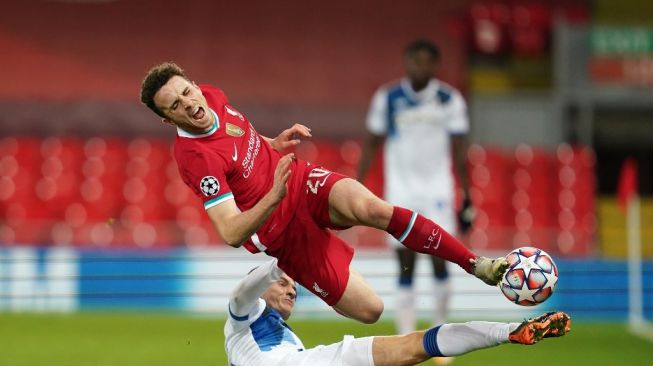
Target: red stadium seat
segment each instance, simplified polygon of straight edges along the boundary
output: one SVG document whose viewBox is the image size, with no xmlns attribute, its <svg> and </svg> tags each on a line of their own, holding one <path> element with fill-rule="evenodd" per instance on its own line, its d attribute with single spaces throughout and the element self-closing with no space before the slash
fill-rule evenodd
<svg viewBox="0 0 653 366">
<path fill-rule="evenodd" d="M 321 141 L 314 141 L 315 146 L 317 150 L 317 154 L 313 162 L 318 165 L 321 165 L 333 171 L 337 171 L 343 164 L 339 144 L 332 141 L 323 140 Z"/>
<path fill-rule="evenodd" d="M 41 142 L 38 139 L 27 137 L 7 137 L 0 140 L 0 207 L 7 217 L 7 208 L 13 204 L 19 204 L 23 207 L 29 207 L 31 213 L 32 202 L 36 200 L 34 185 L 35 180 L 40 174 L 40 156 L 38 148 Z"/>
<path fill-rule="evenodd" d="M 554 222 L 554 218 L 557 207 L 555 200 L 553 198 L 555 195 L 555 182 L 556 184 L 554 159 L 551 153 L 544 149 L 522 144 L 515 149 L 515 162 L 513 180 L 516 189 L 527 197 L 522 201 L 527 201 L 526 207 L 531 215 L 533 228 L 539 228 L 548 227 Z M 515 214 L 519 210 L 515 207 Z"/>
<path fill-rule="evenodd" d="M 476 146 L 477 154 L 476 160 L 472 160 L 472 167 L 470 171 L 471 192 L 470 193 L 475 206 L 482 210 L 488 215 L 491 225 L 511 225 L 511 219 L 509 218 L 511 197 L 510 161 L 501 149 L 491 148 L 480 148 L 483 150 L 478 150 L 479 146 Z"/>
<path fill-rule="evenodd" d="M 508 156 L 502 149 L 493 147 L 483 147 L 479 145 L 472 145 L 468 152 L 470 187 L 470 196 L 477 211 L 477 215 L 480 219 L 475 222 L 470 238 L 470 245 L 477 250 L 484 249 L 504 249 L 509 243 L 508 228 L 514 226 L 511 204 L 512 200 L 511 193 L 511 168 L 512 164 Z"/>
<path fill-rule="evenodd" d="M 156 139 L 133 139 L 95 137 L 84 141 L 74 137 L 59 137 L 40 140 L 30 137 L 0 138 L 0 240 L 4 243 L 29 243 L 66 245 L 157 248 L 178 245 L 208 246 L 223 245 L 204 210 L 200 199 L 182 182 L 168 142 Z M 527 243 L 558 254 L 579 255 L 591 252 L 596 231 L 595 196 L 595 158 L 591 149 L 563 144 L 554 152 L 524 144 L 512 152 L 497 147 L 472 145 L 468 153 L 471 198 L 478 212 L 470 238 L 470 245 L 477 250 L 505 250 L 513 246 Z M 353 176 L 360 157 L 360 144 L 356 141 L 317 141 L 303 141 L 295 150 L 297 156 Z M 385 248 L 385 238 L 382 232 L 361 228 L 341 233 L 356 246 L 369 248 Z M 368 175 L 365 184 L 381 196 L 383 187 L 382 156 L 378 157 Z"/>
<path fill-rule="evenodd" d="M 7 137 L 0 140 L 0 156 L 14 156 L 18 161 L 20 166 L 29 166 L 40 160 L 39 148 L 41 143 L 40 139 L 33 137 L 21 136 L 19 137 Z"/>
</svg>

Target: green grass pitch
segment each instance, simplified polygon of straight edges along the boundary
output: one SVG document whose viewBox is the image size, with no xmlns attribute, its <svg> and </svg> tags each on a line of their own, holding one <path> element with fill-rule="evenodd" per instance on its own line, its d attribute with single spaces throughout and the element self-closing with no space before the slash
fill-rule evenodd
<svg viewBox="0 0 653 366">
<path fill-rule="evenodd" d="M 89 312 L 69 315 L 55 314 L 22 314 L 0 313 L 0 366 L 125 366 L 228 365 L 223 346 L 223 320 L 188 317 L 168 314 L 132 313 L 100 313 Z M 567 336 L 559 339 L 547 339 L 535 346 L 503 345 L 492 349 L 477 351 L 457 358 L 452 365 L 530 365 L 647 365 L 653 357 L 653 344 L 629 333 L 624 324 L 576 322 Z M 299 321 L 289 322 L 307 347 L 335 342 L 341 339 L 344 334 L 359 336 L 392 334 L 392 324 L 386 321 L 372 326 L 361 325 L 350 321 Z"/>
</svg>

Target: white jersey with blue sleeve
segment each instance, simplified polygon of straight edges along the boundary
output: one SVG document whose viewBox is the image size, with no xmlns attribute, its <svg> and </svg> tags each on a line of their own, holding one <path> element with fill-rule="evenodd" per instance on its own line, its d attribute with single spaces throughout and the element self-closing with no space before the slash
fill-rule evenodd
<svg viewBox="0 0 653 366">
<path fill-rule="evenodd" d="M 284 358 L 290 354 L 305 350 L 302 342 L 287 325 L 279 313 L 275 310 L 266 306 L 265 301 L 260 297 L 272 283 L 278 280 L 283 272 L 276 265 L 277 260 L 275 259 L 258 267 L 243 279 L 234 291 L 229 301 L 228 318 L 224 328 L 226 351 L 229 359 L 230 365 L 239 366 L 245 365 L 249 366 L 262 365 L 269 366 L 281 364 Z"/>
<path fill-rule="evenodd" d="M 386 85 L 377 90 L 372 100 L 366 123 L 370 133 L 386 137 L 384 148 L 384 187 L 386 200 L 393 204 L 411 208 L 436 221 L 448 231 L 455 231 L 454 198 L 454 179 L 452 169 L 451 136 L 468 134 L 469 128 L 466 104 L 460 92 L 451 86 L 433 78 L 426 87 L 416 93 L 406 77 L 397 82 Z"/>
<path fill-rule="evenodd" d="M 274 309 L 267 306 L 264 300 L 260 298 L 267 288 L 281 277 L 282 271 L 278 268 L 275 259 L 258 267 L 240 282 L 230 298 L 228 312 L 228 319 L 224 327 L 225 339 L 225 346 L 230 366 L 373 366 L 374 362 L 372 353 L 373 337 L 355 338 L 351 336 L 345 336 L 342 341 L 327 345 L 322 345 L 306 350 L 301 341 L 284 321 L 280 314 Z"/>
</svg>

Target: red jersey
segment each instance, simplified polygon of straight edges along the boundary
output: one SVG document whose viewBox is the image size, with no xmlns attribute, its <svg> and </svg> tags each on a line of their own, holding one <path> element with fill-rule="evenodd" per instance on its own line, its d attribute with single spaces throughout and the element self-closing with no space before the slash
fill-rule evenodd
<svg viewBox="0 0 653 366">
<path fill-rule="evenodd" d="M 193 134 L 179 128 L 174 148 L 174 154 L 182 179 L 204 203 L 205 210 L 233 198 L 237 206 L 242 211 L 249 210 L 271 189 L 277 164 L 282 155 L 271 147 L 256 131 L 246 117 L 229 104 L 226 96 L 221 90 L 209 85 L 200 85 L 201 90 L 214 117 L 215 123 L 210 131 L 200 134 Z M 250 252 L 254 253 L 268 249 L 265 243 L 272 243 L 283 231 L 293 216 L 297 205 L 306 163 L 293 161 L 290 168 L 292 172 L 288 184 L 288 194 L 256 233 L 244 245 Z"/>
</svg>

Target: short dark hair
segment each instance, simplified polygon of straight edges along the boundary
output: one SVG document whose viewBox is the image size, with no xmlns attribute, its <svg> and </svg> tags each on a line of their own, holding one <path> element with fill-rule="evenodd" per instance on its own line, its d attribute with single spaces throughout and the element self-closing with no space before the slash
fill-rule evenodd
<svg viewBox="0 0 653 366">
<path fill-rule="evenodd" d="M 410 43 L 406 48 L 404 53 L 406 57 L 410 57 L 414 56 L 417 52 L 421 51 L 425 51 L 430 54 L 434 61 L 438 61 L 440 57 L 440 52 L 438 48 L 434 43 L 427 39 L 421 38 L 423 39 L 418 39 Z"/>
<path fill-rule="evenodd" d="M 179 66 L 172 62 L 165 62 L 151 68 L 142 82 L 141 86 L 140 101 L 144 104 L 158 115 L 164 118 L 168 117 L 154 104 L 154 97 L 161 87 L 165 85 L 173 76 L 180 76 L 188 80 L 183 70 Z"/>
</svg>

